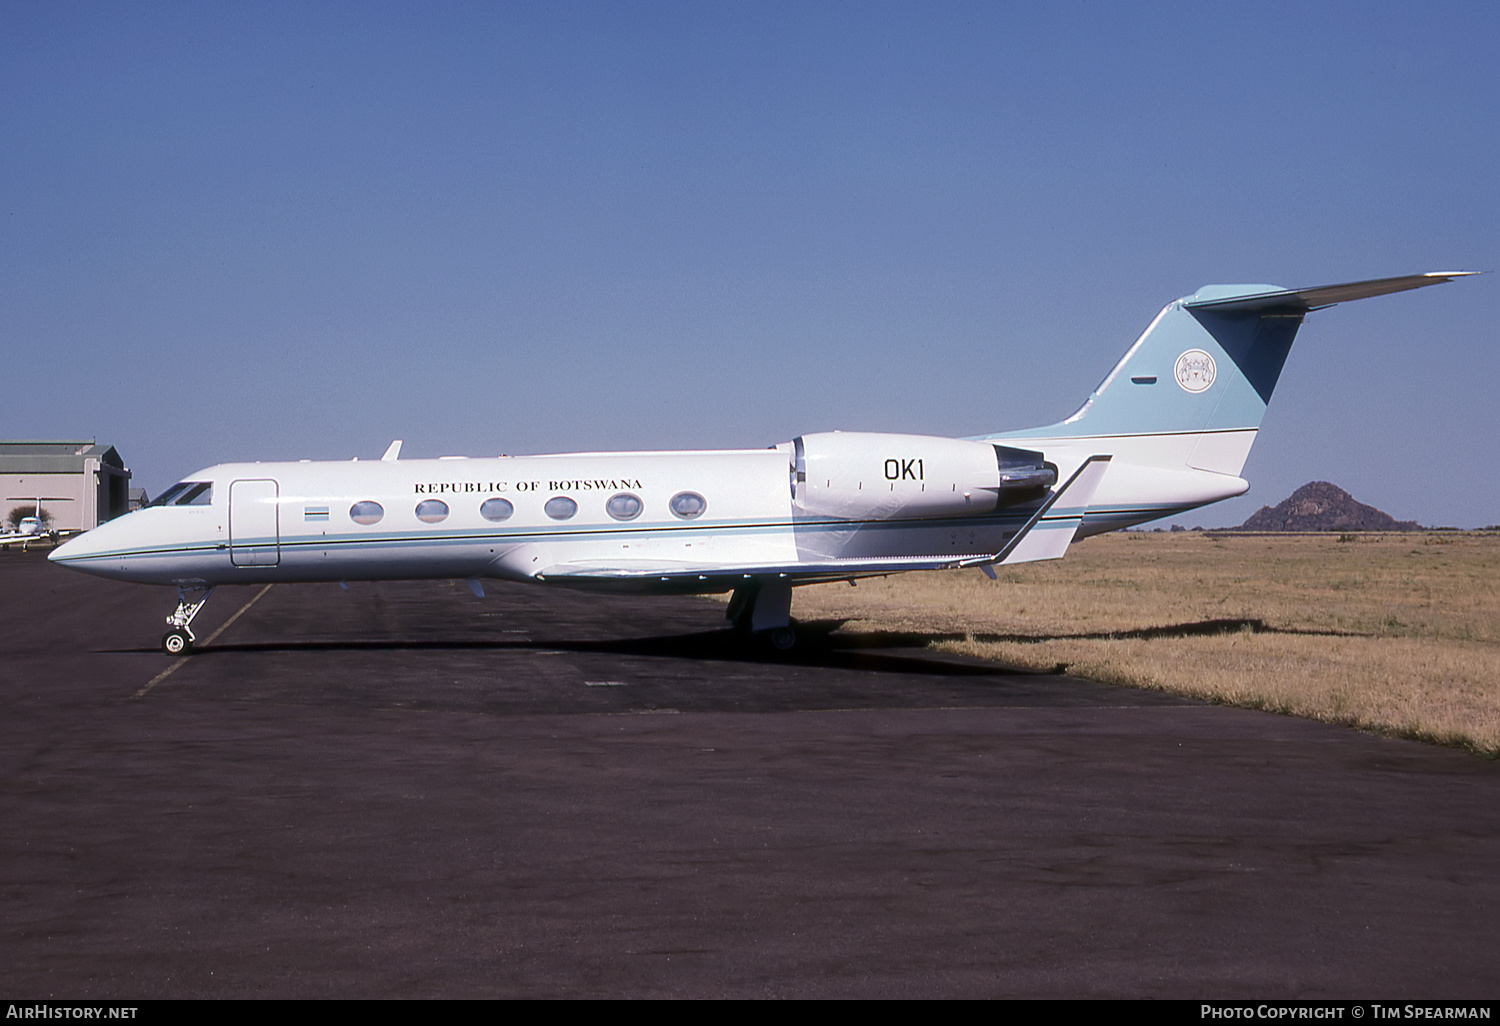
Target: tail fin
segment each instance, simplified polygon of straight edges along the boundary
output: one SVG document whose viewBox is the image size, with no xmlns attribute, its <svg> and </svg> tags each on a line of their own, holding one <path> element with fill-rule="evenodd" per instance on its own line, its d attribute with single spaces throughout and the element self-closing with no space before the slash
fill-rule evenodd
<svg viewBox="0 0 1500 1026">
<path fill-rule="evenodd" d="M 1078 411 L 1061 423 L 1041 428 L 984 436 L 985 440 L 1005 438 L 1064 439 L 1133 436 L 1199 436 L 1194 444 L 1165 446 L 1161 451 L 1187 455 L 1187 467 L 1236 476 L 1241 469 L 1299 327 L 1307 313 L 1339 303 L 1447 282 L 1477 272 L 1435 272 L 1424 274 L 1301 289 L 1287 289 L 1264 285 L 1210 285 L 1165 307 Z"/>
</svg>

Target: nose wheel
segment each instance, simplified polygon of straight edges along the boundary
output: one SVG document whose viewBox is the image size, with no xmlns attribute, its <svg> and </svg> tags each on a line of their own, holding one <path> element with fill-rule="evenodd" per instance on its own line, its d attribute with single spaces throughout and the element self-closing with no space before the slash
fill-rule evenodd
<svg viewBox="0 0 1500 1026">
<path fill-rule="evenodd" d="M 213 592 L 213 586 L 190 586 L 178 585 L 179 602 L 177 608 L 165 619 L 170 629 L 162 638 L 161 645 L 163 652 L 170 656 L 191 654 L 196 637 L 189 626 Z"/>
<path fill-rule="evenodd" d="M 176 656 L 191 653 L 195 638 L 186 628 L 169 630 L 163 637 L 161 644 L 163 651 L 170 656 Z"/>
</svg>

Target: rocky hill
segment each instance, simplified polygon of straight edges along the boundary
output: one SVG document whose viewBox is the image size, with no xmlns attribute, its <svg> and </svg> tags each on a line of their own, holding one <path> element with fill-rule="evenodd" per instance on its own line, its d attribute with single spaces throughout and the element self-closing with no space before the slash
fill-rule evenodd
<svg viewBox="0 0 1500 1026">
<path fill-rule="evenodd" d="M 1275 507 L 1263 507 L 1244 522 L 1237 530 L 1279 532 L 1357 531 L 1410 531 L 1423 529 L 1413 521 L 1398 521 L 1382 511 L 1356 501 L 1347 492 L 1328 482 L 1312 482 L 1297 489 L 1291 496 Z"/>
</svg>

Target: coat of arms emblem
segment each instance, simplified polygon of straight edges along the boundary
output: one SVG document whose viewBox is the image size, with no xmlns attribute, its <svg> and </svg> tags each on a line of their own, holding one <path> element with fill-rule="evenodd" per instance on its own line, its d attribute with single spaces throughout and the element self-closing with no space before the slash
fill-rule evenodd
<svg viewBox="0 0 1500 1026">
<path fill-rule="evenodd" d="M 1185 352 L 1178 357 L 1174 370 L 1174 377 L 1181 388 L 1190 393 L 1201 393 L 1212 385 L 1216 376 L 1216 365 L 1211 355 L 1202 350 L 1194 349 Z"/>
</svg>

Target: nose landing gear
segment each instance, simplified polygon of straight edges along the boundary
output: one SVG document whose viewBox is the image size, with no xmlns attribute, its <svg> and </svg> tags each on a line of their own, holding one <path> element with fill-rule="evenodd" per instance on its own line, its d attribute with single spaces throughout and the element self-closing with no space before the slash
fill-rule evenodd
<svg viewBox="0 0 1500 1026">
<path fill-rule="evenodd" d="M 178 585 L 179 602 L 174 612 L 165 619 L 171 629 L 163 636 L 161 643 L 162 650 L 170 656 L 191 654 L 196 638 L 189 625 L 215 590 L 213 586 L 197 585 Z"/>
</svg>

